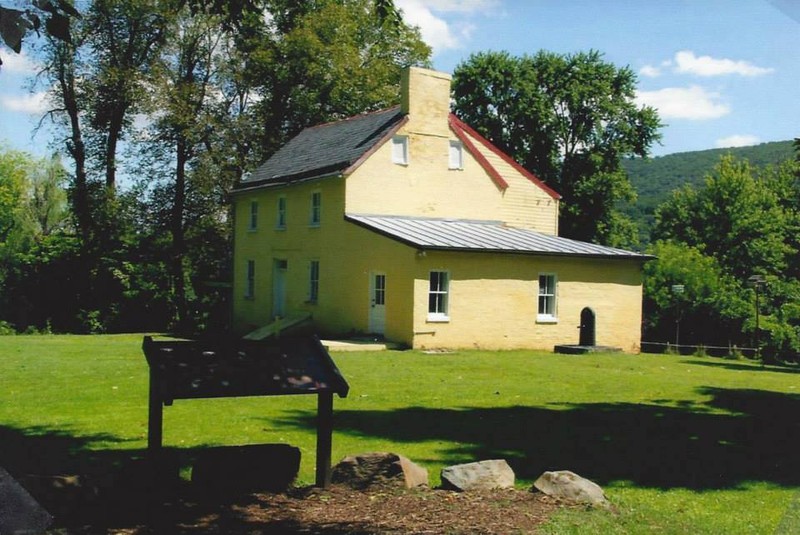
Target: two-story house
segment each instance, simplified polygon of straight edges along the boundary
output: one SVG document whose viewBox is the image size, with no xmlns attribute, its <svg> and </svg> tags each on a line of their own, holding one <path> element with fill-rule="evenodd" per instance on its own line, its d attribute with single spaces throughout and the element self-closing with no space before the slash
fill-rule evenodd
<svg viewBox="0 0 800 535">
<path fill-rule="evenodd" d="M 409 68 L 402 77 L 400 106 L 305 129 L 235 188 L 234 327 L 240 334 L 267 324 L 277 318 L 308 312 L 321 334 L 373 333 L 416 348 L 551 348 L 557 344 L 596 343 L 636 351 L 640 341 L 642 291 L 641 268 L 646 255 L 558 237 L 559 195 L 450 113 L 450 75 L 420 68 Z"/>
</svg>

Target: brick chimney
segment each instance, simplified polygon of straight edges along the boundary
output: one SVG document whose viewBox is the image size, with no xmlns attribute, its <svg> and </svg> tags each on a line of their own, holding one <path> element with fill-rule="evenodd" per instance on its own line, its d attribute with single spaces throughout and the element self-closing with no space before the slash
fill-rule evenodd
<svg viewBox="0 0 800 535">
<path fill-rule="evenodd" d="M 411 133 L 444 137 L 450 137 L 448 121 L 450 110 L 450 92 L 451 76 L 447 73 L 416 67 L 409 67 L 402 72 L 401 83 L 401 110 L 410 116 L 406 128 Z"/>
</svg>

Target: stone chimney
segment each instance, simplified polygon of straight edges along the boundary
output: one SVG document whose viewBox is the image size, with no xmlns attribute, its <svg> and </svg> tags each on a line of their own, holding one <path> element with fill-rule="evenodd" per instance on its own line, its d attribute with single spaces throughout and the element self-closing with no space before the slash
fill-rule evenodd
<svg viewBox="0 0 800 535">
<path fill-rule="evenodd" d="M 416 67 L 409 67 L 402 72 L 401 83 L 401 112 L 408 114 L 409 120 L 406 127 L 408 131 L 415 134 L 439 136 L 445 138 L 450 136 L 448 121 L 450 110 L 450 92 L 451 76 L 447 73 Z"/>
</svg>

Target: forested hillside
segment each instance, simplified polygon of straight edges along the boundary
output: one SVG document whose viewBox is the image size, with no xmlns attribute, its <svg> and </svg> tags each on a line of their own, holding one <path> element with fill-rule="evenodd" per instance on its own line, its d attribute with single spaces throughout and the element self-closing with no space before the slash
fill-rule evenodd
<svg viewBox="0 0 800 535">
<path fill-rule="evenodd" d="M 753 166 L 760 167 L 781 162 L 794 157 L 792 141 L 780 141 L 745 147 L 716 149 L 672 154 L 645 160 L 640 158 L 623 160 L 623 167 L 630 176 L 631 182 L 638 195 L 636 204 L 623 206 L 623 211 L 635 220 L 640 229 L 640 238 L 644 244 L 649 240 L 649 232 L 652 227 L 655 208 L 666 200 L 672 191 L 681 187 L 685 184 L 700 185 L 707 174 L 719 163 L 721 157 L 729 153 L 737 159 L 747 159 Z"/>
</svg>

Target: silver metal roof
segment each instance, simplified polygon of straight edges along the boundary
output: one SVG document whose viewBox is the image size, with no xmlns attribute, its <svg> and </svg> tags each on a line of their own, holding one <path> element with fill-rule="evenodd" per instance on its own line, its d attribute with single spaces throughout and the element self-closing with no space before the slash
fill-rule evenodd
<svg viewBox="0 0 800 535">
<path fill-rule="evenodd" d="M 647 260 L 654 257 L 644 254 L 545 234 L 531 230 L 510 227 L 498 221 L 426 218 L 374 215 L 346 214 L 346 220 L 414 247 L 422 249 L 550 255 L 613 258 L 625 258 Z"/>
</svg>

